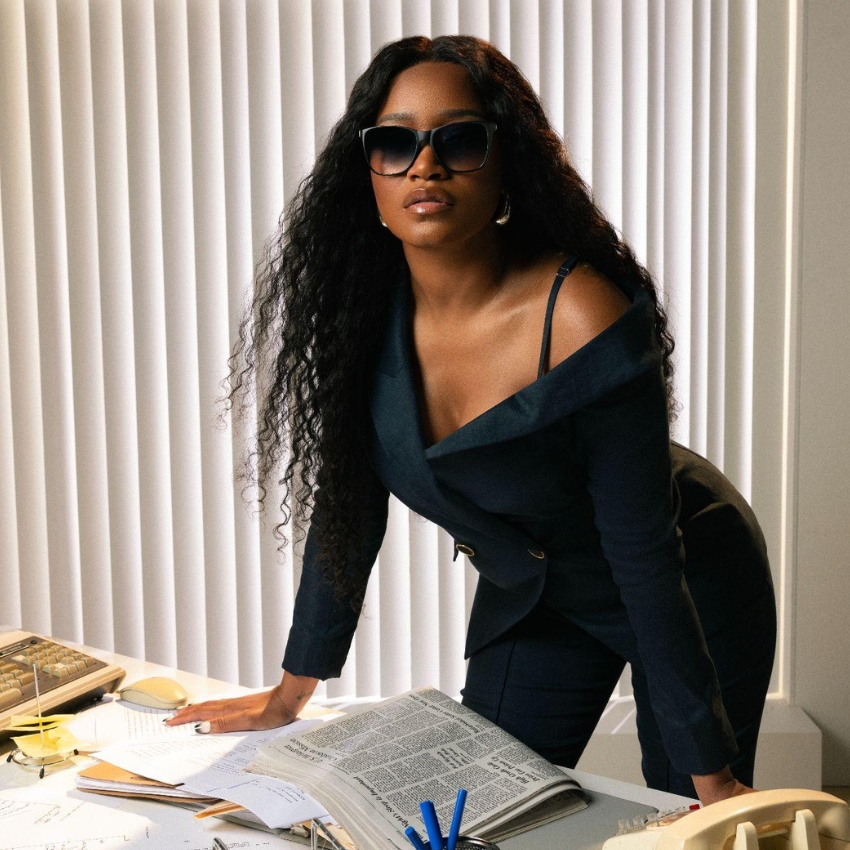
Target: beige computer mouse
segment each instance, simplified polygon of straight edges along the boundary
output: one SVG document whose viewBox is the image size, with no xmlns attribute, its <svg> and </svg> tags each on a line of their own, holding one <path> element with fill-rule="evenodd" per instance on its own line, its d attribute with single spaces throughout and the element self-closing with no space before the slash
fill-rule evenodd
<svg viewBox="0 0 850 850">
<path fill-rule="evenodd" d="M 120 698 L 130 703 L 145 707 L 168 710 L 178 708 L 186 704 L 188 696 L 182 686 L 174 680 L 166 677 L 150 677 L 138 681 L 120 690 Z"/>
</svg>

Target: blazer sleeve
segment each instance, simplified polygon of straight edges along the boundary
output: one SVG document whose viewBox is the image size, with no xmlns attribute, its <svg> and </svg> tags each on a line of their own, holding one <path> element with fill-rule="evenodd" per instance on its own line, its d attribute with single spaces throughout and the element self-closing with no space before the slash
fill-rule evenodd
<svg viewBox="0 0 850 850">
<path fill-rule="evenodd" d="M 698 616 L 683 576 L 684 553 L 677 524 L 680 499 L 672 476 L 665 383 L 657 365 L 573 414 L 575 427 L 586 454 L 588 485 L 605 558 L 609 562 L 638 645 L 638 650 L 646 672 L 651 703 L 671 764 L 685 774 L 708 774 L 728 765 L 738 749 L 723 706 L 715 670 L 709 655 Z"/>
<path fill-rule="evenodd" d="M 352 600 L 364 593 L 370 572 L 382 543 L 386 528 L 388 508 L 388 491 L 372 472 L 369 480 L 362 482 L 360 496 L 366 504 L 365 518 L 357 553 L 352 553 L 351 564 L 357 560 L 366 568 L 360 570 L 360 586 L 346 595 L 338 596 L 332 583 L 325 576 L 319 559 L 323 504 L 321 490 L 316 494 L 315 505 L 305 545 L 301 576 L 294 607 L 293 618 L 282 665 L 285 670 L 293 674 L 325 679 L 339 676 L 348 654 L 360 613 L 352 605 Z"/>
</svg>

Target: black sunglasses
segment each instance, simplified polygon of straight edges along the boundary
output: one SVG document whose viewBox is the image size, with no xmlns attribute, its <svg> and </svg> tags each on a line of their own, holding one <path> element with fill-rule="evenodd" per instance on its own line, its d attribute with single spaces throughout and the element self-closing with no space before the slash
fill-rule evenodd
<svg viewBox="0 0 850 850">
<path fill-rule="evenodd" d="M 360 131 L 366 161 L 373 172 L 382 176 L 395 176 L 404 174 L 413 164 L 424 146 L 430 145 L 437 161 L 450 172 L 471 172 L 483 168 L 487 161 L 491 147 L 493 134 L 498 127 L 495 123 L 484 121 L 462 121 L 447 124 L 430 130 L 417 130 L 402 126 L 388 125 L 371 127 Z"/>
</svg>

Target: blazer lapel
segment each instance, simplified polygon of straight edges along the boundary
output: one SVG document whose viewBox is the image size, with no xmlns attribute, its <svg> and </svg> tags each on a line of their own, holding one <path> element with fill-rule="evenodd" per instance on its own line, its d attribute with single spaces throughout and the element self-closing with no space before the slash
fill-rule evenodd
<svg viewBox="0 0 850 850">
<path fill-rule="evenodd" d="M 625 287 L 634 301 L 620 318 L 575 353 L 535 381 L 471 421 L 426 450 L 426 458 L 434 458 L 495 443 L 503 442 L 533 433 L 598 400 L 642 374 L 661 368 L 661 354 L 654 340 L 654 310 L 650 298 L 642 288 Z"/>
<path fill-rule="evenodd" d="M 382 476 L 393 493 L 415 511 L 442 525 L 455 526 L 461 525 L 494 538 L 525 546 L 534 545 L 533 541 L 478 507 L 456 492 L 438 483 L 427 461 L 422 435 L 411 355 L 408 284 L 406 280 L 394 290 L 394 300 L 380 358 L 374 374 L 370 400 L 371 414 L 381 449 L 387 461 L 382 467 Z"/>
</svg>

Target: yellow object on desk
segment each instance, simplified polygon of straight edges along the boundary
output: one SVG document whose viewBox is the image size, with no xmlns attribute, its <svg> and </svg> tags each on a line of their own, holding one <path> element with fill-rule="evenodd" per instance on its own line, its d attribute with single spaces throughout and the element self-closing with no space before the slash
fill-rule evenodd
<svg viewBox="0 0 850 850">
<path fill-rule="evenodd" d="M 74 716 L 62 714 L 43 717 L 20 715 L 12 717 L 9 729 L 13 731 L 30 732 L 31 734 L 13 737 L 13 741 L 25 756 L 35 759 L 43 759 L 73 753 L 77 748 L 79 743 L 75 736 L 63 726 Z"/>
</svg>

